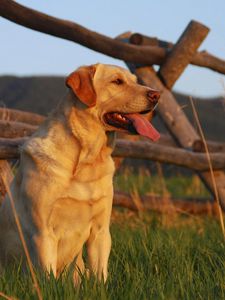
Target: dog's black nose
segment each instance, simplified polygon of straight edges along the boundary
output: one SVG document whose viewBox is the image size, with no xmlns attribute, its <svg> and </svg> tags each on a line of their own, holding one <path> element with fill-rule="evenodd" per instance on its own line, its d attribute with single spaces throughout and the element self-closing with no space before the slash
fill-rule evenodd
<svg viewBox="0 0 225 300">
<path fill-rule="evenodd" d="M 149 89 L 147 92 L 147 97 L 149 101 L 150 99 L 150 103 L 151 101 L 154 105 L 157 104 L 160 97 L 160 95 L 159 91 L 153 89 Z"/>
</svg>

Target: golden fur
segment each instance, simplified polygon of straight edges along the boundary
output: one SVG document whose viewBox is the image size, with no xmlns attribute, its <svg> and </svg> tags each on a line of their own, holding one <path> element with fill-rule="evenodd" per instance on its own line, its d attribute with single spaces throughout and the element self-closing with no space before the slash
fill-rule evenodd
<svg viewBox="0 0 225 300">
<path fill-rule="evenodd" d="M 11 190 L 23 231 L 24 236 L 34 265 L 38 265 L 48 271 L 52 270 L 55 276 L 76 259 L 76 264 L 81 272 L 85 271 L 82 255 L 83 244 L 87 244 L 89 268 L 99 279 L 107 277 L 107 267 L 111 244 L 109 228 L 113 194 L 113 187 L 112 182 L 114 170 L 114 165 L 111 155 L 113 148 L 113 134 L 114 128 L 104 122 L 104 113 L 116 111 L 127 113 L 138 112 L 153 108 L 146 97 L 147 88 L 136 83 L 136 77 L 126 70 L 115 66 L 98 64 L 88 67 L 81 67 L 67 78 L 67 84 L 70 89 L 67 94 L 55 110 L 24 145 L 21 150 L 21 158 L 19 168 L 11 186 Z M 0 209 L 0 264 L 2 268 L 12 261 L 23 257 L 23 251 L 8 197 L 6 197 Z M 76 267 L 73 275 L 75 283 L 80 281 Z M 123 80 L 123 85 L 116 82 L 118 77 Z"/>
</svg>

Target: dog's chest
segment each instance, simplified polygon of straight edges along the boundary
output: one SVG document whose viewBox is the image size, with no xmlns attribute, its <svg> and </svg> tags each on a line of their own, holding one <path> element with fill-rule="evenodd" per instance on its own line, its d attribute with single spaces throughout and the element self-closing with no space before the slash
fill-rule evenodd
<svg viewBox="0 0 225 300">
<path fill-rule="evenodd" d="M 83 166 L 71 180 L 70 184 L 61 197 L 54 204 L 49 220 L 57 236 L 66 239 L 78 241 L 82 244 L 88 237 L 91 227 L 94 223 L 92 222 L 97 222 L 101 225 L 102 220 L 105 220 L 105 215 L 109 215 L 109 211 L 111 210 L 113 194 L 113 188 L 112 181 L 114 170 L 114 163 L 111 159 L 103 163 L 105 164 L 98 163 L 96 168 L 93 166 L 87 164 Z"/>
<path fill-rule="evenodd" d="M 71 180 L 65 196 L 68 197 L 73 198 L 79 201 L 86 201 L 90 202 L 97 201 L 102 198 L 110 194 L 112 189 L 112 180 L 114 172 L 114 164 L 111 157 L 105 161 L 101 163 L 93 164 L 84 164 L 80 165 L 76 172 L 74 176 Z"/>
</svg>

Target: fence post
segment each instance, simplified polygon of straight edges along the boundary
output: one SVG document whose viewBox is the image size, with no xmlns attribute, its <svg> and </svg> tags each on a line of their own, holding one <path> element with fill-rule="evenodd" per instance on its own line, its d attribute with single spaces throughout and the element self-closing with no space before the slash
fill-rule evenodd
<svg viewBox="0 0 225 300">
<path fill-rule="evenodd" d="M 194 143 L 200 138 L 172 94 L 163 84 L 152 67 L 142 67 L 140 68 L 135 68 L 135 72 L 144 84 L 161 91 L 161 98 L 158 107 L 158 111 L 161 118 L 178 144 L 183 147 L 192 149 Z M 159 72 L 164 79 L 162 80 L 168 82 L 168 86 L 171 87 L 187 65 L 191 57 L 188 51 L 188 57 L 185 57 L 185 53 L 184 49 L 188 47 L 188 41 L 190 41 L 190 36 L 188 39 L 184 39 L 184 34 L 189 35 L 190 31 L 186 30 L 180 40 L 178 40 L 178 44 L 173 47 L 176 51 L 176 55 L 173 55 L 172 51 L 168 57 L 169 63 L 165 62 L 165 67 L 162 65 Z M 225 208 L 225 174 L 221 171 L 216 171 L 214 174 L 216 178 L 216 183 L 221 205 L 224 210 Z M 200 177 L 213 194 L 213 185 L 210 172 L 202 172 L 198 173 Z M 181 64 L 181 66 L 177 72 L 175 66 L 180 63 L 178 62 L 179 55 L 178 50 L 182 52 L 180 57 L 186 62 Z M 202 38 L 207 32 L 207 28 L 202 26 L 203 33 Z M 194 52 L 192 46 L 192 52 L 194 56 L 197 47 Z M 197 39 L 196 45 L 201 41 Z M 134 66 L 130 66 L 131 70 Z"/>
</svg>

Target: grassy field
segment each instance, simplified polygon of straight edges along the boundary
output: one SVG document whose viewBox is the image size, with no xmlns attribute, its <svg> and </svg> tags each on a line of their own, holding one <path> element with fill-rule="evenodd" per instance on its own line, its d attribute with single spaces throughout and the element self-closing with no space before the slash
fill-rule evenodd
<svg viewBox="0 0 225 300">
<path fill-rule="evenodd" d="M 73 288 L 70 272 L 57 280 L 52 277 L 48 279 L 43 274 L 38 276 L 44 299 L 116 299 L 225 299 L 225 243 L 218 223 L 212 219 L 194 218 L 178 216 L 161 216 L 146 214 L 139 216 L 125 212 L 115 211 L 113 215 L 113 223 L 111 228 L 113 243 L 109 268 L 109 278 L 106 285 L 98 284 L 94 279 L 90 280 L 83 279 L 79 290 Z M 0 290 L 6 294 L 21 299 L 37 299 L 31 278 L 18 269 L 10 269 L 0 280 Z"/>
<path fill-rule="evenodd" d="M 134 189 L 141 195 L 146 195 L 151 194 L 163 196 L 164 195 L 176 197 L 210 197 L 209 193 L 202 182 L 197 175 L 187 176 L 174 176 L 164 177 L 163 174 L 151 175 L 149 171 L 141 168 L 137 174 L 133 173 L 130 169 L 125 169 L 123 173 L 116 174 L 114 178 L 114 182 L 115 190 L 120 190 L 125 192 L 132 193 Z"/>
<path fill-rule="evenodd" d="M 73 288 L 71 271 L 56 280 L 51 275 L 49 280 L 43 273 L 37 274 L 42 293 L 44 299 L 64 300 L 85 299 L 124 299 L 199 299 L 225 299 L 225 244 L 218 221 L 208 217 L 199 217 L 176 215 L 159 215 L 151 213 L 143 213 L 137 214 L 122 209 L 113 211 L 111 231 L 113 244 L 109 265 L 109 278 L 106 284 L 98 283 L 93 277 L 89 280 L 83 278 L 79 289 Z M 0 291 L 9 296 L 18 299 L 38 299 L 30 276 L 19 269 L 9 269 L 0 278 Z M 129 180 L 125 189 L 129 190 L 133 185 L 132 177 L 122 178 L 116 177 L 116 184 L 118 188 L 121 183 L 124 187 Z M 183 183 L 183 191 L 180 186 L 176 193 L 181 193 L 193 183 L 196 188 L 195 192 L 200 196 L 204 191 L 197 193 L 199 186 L 196 179 L 190 178 L 190 182 Z M 133 182 L 141 181 L 137 185 L 140 192 L 148 193 L 153 191 L 149 185 L 143 192 L 143 187 L 148 184 L 139 175 Z M 164 179 L 166 188 L 170 194 L 175 185 L 171 182 L 183 179 Z M 142 181 L 143 186 L 139 185 Z"/>
</svg>

